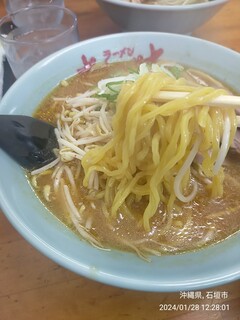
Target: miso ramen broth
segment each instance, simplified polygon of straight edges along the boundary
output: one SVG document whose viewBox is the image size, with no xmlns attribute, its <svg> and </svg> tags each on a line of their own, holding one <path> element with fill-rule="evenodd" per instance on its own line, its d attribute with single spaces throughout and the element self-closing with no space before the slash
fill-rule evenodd
<svg viewBox="0 0 240 320">
<path fill-rule="evenodd" d="M 240 166 L 240 158 L 238 152 L 231 147 L 223 166 L 222 177 L 224 172 L 223 194 L 214 196 L 209 189 L 210 181 L 202 172 L 199 164 L 201 160 L 197 159 L 184 179 L 190 183 L 189 188 L 185 182 L 185 189 L 191 191 L 195 182 L 198 190 L 194 198 L 187 202 L 180 201 L 176 196 L 172 202 L 159 202 L 157 209 L 146 224 L 143 223 L 144 210 L 148 207 L 149 201 L 146 194 L 134 197 L 130 193 L 126 198 L 124 203 L 118 207 L 117 214 L 111 214 L 111 209 L 109 203 L 114 203 L 114 198 L 107 199 L 105 188 L 109 188 L 111 193 L 111 185 L 106 187 L 101 179 L 91 186 L 84 184 L 85 172 L 81 164 L 81 158 L 73 155 L 75 149 L 76 153 L 83 145 L 76 143 L 73 152 L 60 136 L 60 142 L 64 150 L 64 156 L 60 153 L 60 160 L 52 167 L 34 175 L 28 176 L 37 195 L 44 204 L 54 215 L 75 232 L 94 245 L 101 248 L 115 248 L 136 252 L 139 256 L 144 257 L 151 255 L 172 254 L 194 250 L 222 241 L 237 232 L 240 228 L 240 180 L 239 176 Z M 88 146 L 84 152 L 91 151 L 97 143 L 102 147 L 111 142 L 114 133 L 112 127 L 108 127 L 107 119 L 110 124 L 115 116 L 117 99 L 123 82 L 120 77 L 130 75 L 128 81 L 132 81 L 131 77 L 137 74 L 139 66 L 132 62 L 125 62 L 93 67 L 90 71 L 77 75 L 70 79 L 64 80 L 43 101 L 34 116 L 58 126 L 61 121 L 61 129 L 69 139 L 69 143 L 75 142 L 79 137 L 89 139 L 85 131 L 98 131 L 101 138 L 93 140 L 92 145 Z M 200 71 L 169 62 L 160 62 L 161 70 L 166 73 L 168 77 L 175 77 L 178 82 L 173 85 L 183 86 L 182 79 L 193 87 L 212 87 L 229 91 L 225 86 L 208 75 Z M 99 81 L 105 79 L 112 79 L 117 76 L 114 88 L 111 81 L 107 88 L 111 93 L 101 92 L 105 105 L 104 123 L 100 121 L 97 125 L 93 123 L 93 118 L 98 116 L 102 109 L 96 102 L 99 97 L 99 91 L 95 90 Z M 86 92 L 91 93 L 83 96 L 83 106 L 71 99 Z M 166 190 L 162 192 L 162 198 L 168 198 L 167 192 L 171 188 L 165 178 L 163 185 Z M 72 137 L 72 123 L 78 127 L 78 136 Z M 99 172 L 99 177 L 105 180 L 105 173 Z M 140 181 L 138 186 L 145 185 L 145 178 Z M 113 181 L 112 188 L 117 191 L 122 182 L 115 188 Z M 148 155 L 144 155 L 140 155 L 148 160 Z M 79 117 L 79 112 L 83 114 L 84 118 Z M 139 165 L 136 174 L 141 170 Z M 169 176 L 169 184 L 173 178 Z M 153 107 L 149 104 L 148 111 Z M 92 124 L 87 127 L 87 121 Z M 145 64 L 142 69 L 147 69 Z M 125 122 L 120 124 L 125 127 Z M 178 173 L 173 173 L 174 178 Z"/>
</svg>

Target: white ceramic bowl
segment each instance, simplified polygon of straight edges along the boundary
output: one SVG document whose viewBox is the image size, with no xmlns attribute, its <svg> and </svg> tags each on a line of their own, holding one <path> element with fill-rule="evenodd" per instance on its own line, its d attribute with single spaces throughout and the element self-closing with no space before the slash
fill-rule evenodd
<svg viewBox="0 0 240 320">
<path fill-rule="evenodd" d="M 205 3 L 186 5 L 167 6 L 165 5 L 152 5 L 131 3 L 120 0 L 97 0 L 98 3 L 114 22 L 120 26 L 124 31 L 152 31 L 167 32 L 183 34 L 191 34 L 196 29 L 213 17 L 228 0 L 215 0 Z"/>
<path fill-rule="evenodd" d="M 219 244 L 194 252 L 177 255 L 172 255 L 152 258 L 152 262 L 148 263 L 138 258 L 135 254 L 113 250 L 109 252 L 99 250 L 81 240 L 48 212 L 35 195 L 26 178 L 24 171 L 5 154 L 0 150 L 0 201 L 2 209 L 13 226 L 35 247 L 57 263 L 81 275 L 109 284 L 132 289 L 150 291 L 168 291 L 195 290 L 218 285 L 235 280 L 240 278 L 240 232 Z M 239 76 L 240 54 L 215 44 L 192 37 L 171 34 L 151 33 L 123 33 L 91 39 L 66 48 L 41 61 L 17 80 L 4 97 L 0 105 L 0 113 L 11 114 L 22 114 L 31 115 L 45 95 L 63 79 L 74 74 L 83 67 L 83 62 L 106 61 L 120 60 L 120 55 L 115 54 L 120 51 L 124 60 L 136 58 L 141 59 L 152 57 L 174 60 L 206 71 L 223 81 L 235 90 L 239 90 Z"/>
</svg>

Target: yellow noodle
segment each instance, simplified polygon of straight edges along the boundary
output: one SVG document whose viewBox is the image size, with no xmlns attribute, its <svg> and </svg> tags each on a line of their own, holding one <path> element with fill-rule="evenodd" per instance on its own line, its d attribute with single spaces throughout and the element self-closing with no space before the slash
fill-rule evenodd
<svg viewBox="0 0 240 320">
<path fill-rule="evenodd" d="M 116 216 L 119 209 L 129 215 L 129 207 L 135 202 L 139 202 L 143 196 L 146 200 L 146 206 L 142 214 L 142 222 L 145 229 L 150 230 L 151 219 L 156 213 L 160 203 L 164 204 L 169 215 L 167 219 L 169 227 L 172 220 L 172 211 L 175 205 L 176 195 L 174 191 L 174 180 L 179 171 L 184 164 L 197 139 L 200 139 L 199 153 L 203 160 L 199 167 L 211 182 L 208 188 L 212 196 L 217 197 L 222 195 L 224 173 L 222 168 L 215 176 L 212 171 L 219 153 L 224 127 L 224 121 L 226 111 L 231 122 L 230 145 L 235 134 L 236 126 L 236 118 L 234 109 L 225 109 L 206 107 L 206 103 L 224 92 L 223 90 L 206 87 L 189 86 L 184 79 L 176 80 L 164 73 L 147 73 L 140 77 L 136 82 L 124 84 L 119 94 L 116 105 L 116 112 L 112 120 L 113 138 L 105 146 L 97 146 L 87 152 L 82 161 L 82 165 L 85 173 L 84 186 L 88 186 L 92 171 L 98 173 L 101 188 L 99 192 L 104 198 L 107 208 L 112 216 Z M 189 91 L 189 96 L 159 105 L 151 100 L 159 91 L 166 90 Z M 192 179 L 191 170 L 189 167 L 181 180 L 180 192 L 190 194 Z"/>
</svg>

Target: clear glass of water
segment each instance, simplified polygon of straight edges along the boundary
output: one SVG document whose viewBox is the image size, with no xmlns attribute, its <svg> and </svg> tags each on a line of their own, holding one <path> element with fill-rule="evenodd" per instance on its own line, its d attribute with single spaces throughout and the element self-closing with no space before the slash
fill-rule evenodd
<svg viewBox="0 0 240 320">
<path fill-rule="evenodd" d="M 64 0 L 5 0 L 5 5 L 7 13 L 10 14 L 20 9 L 24 8 L 28 6 L 37 5 L 57 5 L 63 7 L 64 7 Z"/>
<path fill-rule="evenodd" d="M 60 49 L 79 41 L 78 24 L 76 14 L 66 8 L 54 5 L 41 5 L 37 6 L 30 6 L 19 10 L 2 18 L 0 21 L 0 40 L 6 55 L 7 59 L 16 78 L 18 78 L 28 69 L 43 58 Z"/>
</svg>

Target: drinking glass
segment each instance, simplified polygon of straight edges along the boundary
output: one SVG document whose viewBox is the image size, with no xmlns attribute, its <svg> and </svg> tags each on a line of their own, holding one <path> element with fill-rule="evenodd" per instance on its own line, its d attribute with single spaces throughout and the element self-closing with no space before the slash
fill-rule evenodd
<svg viewBox="0 0 240 320">
<path fill-rule="evenodd" d="M 20 77 L 23 73 L 37 62 L 52 53 L 62 48 L 79 41 L 78 25 L 76 15 L 67 8 L 54 5 L 42 5 L 40 6 L 30 6 L 7 15 L 0 20 L 0 39 L 8 61 L 16 78 Z"/>
<path fill-rule="evenodd" d="M 5 0 L 5 4 L 7 13 L 9 14 L 13 13 L 13 12 L 26 7 L 28 6 L 37 5 L 57 5 L 63 7 L 64 7 L 64 0 Z"/>
</svg>

